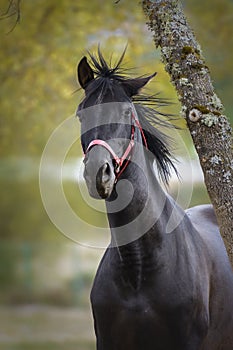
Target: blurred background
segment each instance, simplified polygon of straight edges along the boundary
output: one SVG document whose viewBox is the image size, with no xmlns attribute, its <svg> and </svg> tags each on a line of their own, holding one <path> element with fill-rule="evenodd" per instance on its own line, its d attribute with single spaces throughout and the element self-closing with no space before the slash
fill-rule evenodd
<svg viewBox="0 0 233 350">
<path fill-rule="evenodd" d="M 77 141 L 72 144 L 64 162 L 62 184 L 67 201 L 75 213 L 82 218 L 82 224 L 77 227 L 77 244 L 60 232 L 50 220 L 43 206 L 39 185 L 39 167 L 44 148 L 54 130 L 65 120 L 73 115 L 83 95 L 76 80 L 76 66 L 87 50 L 95 52 L 99 43 L 106 58 L 112 57 L 115 62 L 128 43 L 124 66 L 130 68 L 134 67 L 134 75 L 150 74 L 155 71 L 159 73 L 150 86 L 150 92 L 160 92 L 161 97 L 169 98 L 174 104 L 165 110 L 179 116 L 180 107 L 175 92 L 161 63 L 159 50 L 155 50 L 151 35 L 147 30 L 145 17 L 138 2 L 122 0 L 116 5 L 114 1 L 92 0 L 59 0 L 21 0 L 21 20 L 12 31 L 16 16 L 0 19 L 0 76 L 1 80 L 0 99 L 0 174 L 1 194 L 0 209 L 1 215 L 0 250 L 0 348 L 19 350 L 52 349 L 81 350 L 94 349 L 93 323 L 90 310 L 89 295 L 94 275 L 108 237 L 103 238 L 103 244 L 96 244 L 95 227 L 108 227 L 104 213 L 93 208 L 80 194 L 85 188 L 81 180 L 77 187 L 77 172 L 81 162 L 82 154 L 78 138 L 80 125 L 76 122 Z M 225 107 L 225 114 L 233 121 L 233 101 L 230 88 L 233 77 L 233 0 L 183 0 L 185 12 L 201 46 L 217 92 Z M 182 119 L 179 124 L 183 129 L 176 136 L 175 153 L 177 158 L 182 160 L 180 171 L 183 179 L 179 185 L 173 179 L 170 190 L 183 206 L 209 202 L 204 186 L 193 146 Z M 0 0 L 0 13 L 4 15 L 11 1 Z M 56 173 L 53 169 L 53 159 L 51 159 L 51 167 L 48 172 L 49 181 L 56 181 Z M 62 139 L 53 157 L 62 153 Z M 190 158 L 192 162 L 193 174 L 190 181 Z"/>
</svg>

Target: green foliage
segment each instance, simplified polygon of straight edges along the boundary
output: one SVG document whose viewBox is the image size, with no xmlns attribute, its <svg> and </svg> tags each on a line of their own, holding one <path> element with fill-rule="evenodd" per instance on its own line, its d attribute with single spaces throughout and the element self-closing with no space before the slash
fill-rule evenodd
<svg viewBox="0 0 233 350">
<path fill-rule="evenodd" d="M 77 247 L 65 244 L 61 245 L 54 242 L 45 244 L 36 242 L 23 242 L 19 243 L 7 241 L 2 241 L 0 247 L 0 279 L 1 283 L 0 298 L 0 304 L 8 305 L 21 304 L 40 304 L 69 307 L 70 306 L 76 306 L 82 309 L 87 307 L 89 304 L 88 296 L 90 292 L 90 288 L 93 278 L 93 270 L 90 265 L 87 271 L 85 264 L 91 265 L 93 258 L 95 266 L 97 263 L 95 256 L 82 255 L 81 251 Z M 69 265 L 69 270 L 64 268 Z"/>
<path fill-rule="evenodd" d="M 232 63 L 233 59 L 233 2 L 230 0 L 215 0 L 211 1 L 207 0 L 183 0 L 183 2 L 188 19 L 202 48 L 206 61 L 207 65 L 210 69 L 210 73 L 213 80 L 217 93 L 220 97 L 225 107 L 227 115 L 233 124 L 233 105 L 231 89 L 233 77 Z"/>
<path fill-rule="evenodd" d="M 1 85 L 0 99 L 1 109 L 0 148 L 0 180 L 2 187 L 0 210 L 1 214 L 1 237 L 5 239 L 11 239 L 32 241 L 45 239 L 50 240 L 58 237 L 56 228 L 50 223 L 42 204 L 39 191 L 38 176 L 40 158 L 44 147 L 50 135 L 59 124 L 74 113 L 83 94 L 79 89 L 76 78 L 76 67 L 78 62 L 87 50 L 96 50 L 99 43 L 106 56 L 110 58 L 113 52 L 112 62 L 116 61 L 128 42 L 125 67 L 139 67 L 135 74 L 144 74 L 159 71 L 159 76 L 151 86 L 157 91 L 164 91 L 163 96 L 167 95 L 175 100 L 175 94 L 161 63 L 155 59 L 154 49 L 151 48 L 151 38 L 148 33 L 140 6 L 135 6 L 132 2 L 116 4 L 112 1 L 105 1 L 95 0 L 91 2 L 64 0 L 59 1 L 51 0 L 39 0 L 35 1 L 21 0 L 21 21 L 10 34 L 6 34 L 13 26 L 15 22 L 15 17 L 0 21 L 0 55 L 1 65 L 0 69 Z M 65 184 L 64 189 L 74 210 L 79 212 L 82 219 L 91 217 L 93 223 L 101 226 L 105 219 L 103 215 L 98 217 L 95 212 L 82 202 L 78 203 L 78 196 L 74 189 L 75 185 Z M 82 156 L 81 148 L 79 144 L 71 153 L 75 157 Z M 1 4 L 0 12 L 5 11 L 9 2 L 5 0 Z M 63 146 L 62 141 L 57 150 L 60 155 Z M 176 113 L 180 110 L 177 104 Z"/>
<path fill-rule="evenodd" d="M 73 114 L 83 92 L 74 93 L 79 87 L 76 81 L 76 66 L 86 49 L 95 50 L 99 42 L 103 50 L 108 57 L 114 52 L 114 60 L 118 58 L 127 42 L 129 47 L 127 55 L 128 66 L 144 66 L 140 70 L 140 74 L 154 71 L 163 69 L 160 63 L 153 63 L 153 52 L 140 8 L 132 3 L 115 5 L 112 1 L 104 2 L 96 0 L 91 2 L 82 1 L 76 2 L 70 1 L 40 0 L 31 2 L 24 0 L 21 8 L 22 17 L 21 21 L 10 34 L 5 34 L 12 26 L 14 18 L 0 22 L 1 49 L 0 51 L 1 69 L 0 73 L 1 77 L 1 147 L 0 155 L 19 154 L 27 153 L 40 155 L 44 145 L 50 134 L 56 126 L 66 118 Z M 162 83 L 164 73 L 159 78 Z M 95 13 L 95 20 L 92 19 Z"/>
</svg>

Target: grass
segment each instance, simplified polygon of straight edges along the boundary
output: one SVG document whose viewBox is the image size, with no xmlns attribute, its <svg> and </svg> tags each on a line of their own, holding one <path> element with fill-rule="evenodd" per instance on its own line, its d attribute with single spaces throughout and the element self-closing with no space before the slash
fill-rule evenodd
<svg viewBox="0 0 233 350">
<path fill-rule="evenodd" d="M 28 306 L 6 307 L 0 307 L 0 321 L 1 325 L 0 332 L 0 348 L 6 350 L 75 350 L 95 350 L 95 340 L 93 330 L 93 323 L 90 309 L 61 308 L 33 305 Z"/>
<path fill-rule="evenodd" d="M 58 343 L 54 342 L 50 342 L 42 343 L 42 342 L 37 344 L 33 343 L 26 343 L 14 344 L 8 345 L 10 344 L 4 344 L 4 350 L 94 350 L 95 348 L 93 343 L 87 343 L 89 342 L 84 343 L 80 342 L 67 342 L 63 344 Z"/>
</svg>

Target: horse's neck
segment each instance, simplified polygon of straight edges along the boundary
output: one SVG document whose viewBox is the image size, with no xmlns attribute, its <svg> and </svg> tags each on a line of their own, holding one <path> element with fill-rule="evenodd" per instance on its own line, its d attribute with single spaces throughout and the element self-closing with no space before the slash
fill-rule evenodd
<svg viewBox="0 0 233 350">
<path fill-rule="evenodd" d="M 182 219 L 182 211 L 169 198 L 162 189 L 157 180 L 151 165 L 146 164 L 137 174 L 136 168 L 131 170 L 130 184 L 124 180 L 119 182 L 118 195 L 117 200 L 119 207 L 121 203 L 127 206 L 113 213 L 113 207 L 114 203 L 107 203 L 108 215 L 112 238 L 112 243 L 119 258 L 118 264 L 122 274 L 123 279 L 136 289 L 140 287 L 142 275 L 147 271 L 158 268 L 158 265 L 162 263 L 160 259 L 162 255 L 164 234 L 169 233 L 177 227 Z M 130 168 L 126 171 L 130 174 Z M 129 200 L 131 195 L 131 203 Z"/>
</svg>

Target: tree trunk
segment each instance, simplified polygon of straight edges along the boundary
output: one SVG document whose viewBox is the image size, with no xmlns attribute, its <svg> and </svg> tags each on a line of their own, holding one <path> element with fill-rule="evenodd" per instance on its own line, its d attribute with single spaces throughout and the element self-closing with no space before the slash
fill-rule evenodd
<svg viewBox="0 0 233 350">
<path fill-rule="evenodd" d="M 181 6 L 178 0 L 142 0 L 143 9 L 148 19 L 148 27 L 153 32 L 153 36 L 156 47 L 160 46 L 163 61 L 167 72 L 168 72 L 175 87 L 182 105 L 182 114 L 185 118 L 198 154 L 204 175 L 206 185 L 210 198 L 215 210 L 221 233 L 223 238 L 233 267 L 233 155 L 232 132 L 230 124 L 226 117 L 223 114 L 223 107 L 221 102 L 215 93 L 212 84 L 208 68 L 205 63 L 202 54 L 201 49 L 195 38 L 194 34 L 188 25 Z"/>
</svg>

